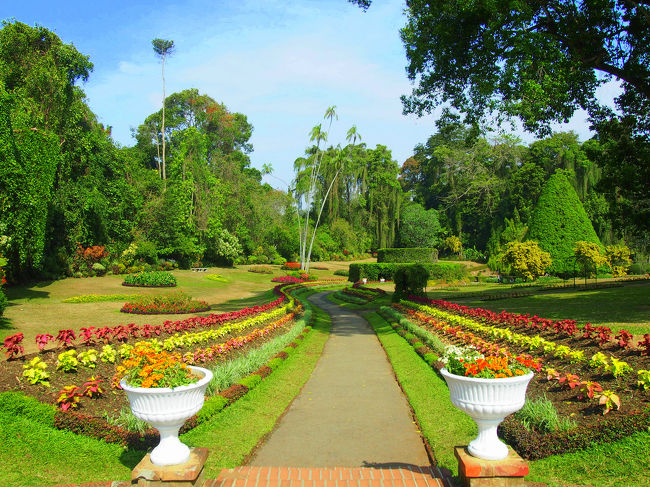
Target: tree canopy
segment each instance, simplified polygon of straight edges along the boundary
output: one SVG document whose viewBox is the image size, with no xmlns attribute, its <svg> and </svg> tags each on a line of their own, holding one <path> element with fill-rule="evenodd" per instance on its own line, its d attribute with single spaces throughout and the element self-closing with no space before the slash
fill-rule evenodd
<svg viewBox="0 0 650 487">
<path fill-rule="evenodd" d="M 617 101 L 621 110 L 643 120 L 647 130 L 650 120 L 648 110 L 650 95 L 650 5 L 647 1 L 597 0 L 586 2 L 571 0 L 554 0 L 550 1 L 522 0 L 514 4 L 507 0 L 448 0 L 433 2 L 422 0 L 407 0 L 407 25 L 400 31 L 408 60 L 407 75 L 416 85 L 411 95 L 403 97 L 405 112 L 423 114 L 446 102 L 475 121 L 492 112 L 519 117 L 527 129 L 543 135 L 550 133 L 550 121 L 566 122 L 579 107 L 596 116 L 604 110 L 596 98 L 596 88 L 613 77 L 622 82 L 624 93 Z M 371 3 L 366 0 L 349 0 L 365 8 Z"/>
</svg>

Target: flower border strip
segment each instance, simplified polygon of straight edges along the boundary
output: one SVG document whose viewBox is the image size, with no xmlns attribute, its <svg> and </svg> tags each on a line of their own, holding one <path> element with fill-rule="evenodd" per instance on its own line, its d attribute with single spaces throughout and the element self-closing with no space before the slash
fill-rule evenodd
<svg viewBox="0 0 650 487">
<path fill-rule="evenodd" d="M 159 435 L 156 430 L 150 429 L 143 433 L 132 432 L 108 423 L 104 419 L 87 415 L 74 411 L 67 411 L 57 410 L 55 414 L 55 428 L 103 440 L 109 443 L 116 443 L 122 446 L 139 449 L 145 449 L 155 446 L 159 441 Z M 245 395 L 272 372 L 277 367 L 278 361 L 284 361 L 311 330 L 311 326 L 306 326 L 302 333 L 282 351 L 277 354 L 266 364 L 223 391 L 207 399 L 202 409 L 198 414 L 187 420 L 180 433 L 184 433 L 206 421 Z M 250 378 L 254 376 L 260 379 Z"/>
</svg>

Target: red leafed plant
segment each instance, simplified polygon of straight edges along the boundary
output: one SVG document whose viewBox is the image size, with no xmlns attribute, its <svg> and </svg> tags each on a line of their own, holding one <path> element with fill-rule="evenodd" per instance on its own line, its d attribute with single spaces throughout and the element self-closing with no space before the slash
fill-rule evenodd
<svg viewBox="0 0 650 487">
<path fill-rule="evenodd" d="M 89 346 L 91 346 L 95 344 L 95 340 L 93 336 L 96 328 L 92 326 L 88 327 L 82 327 L 81 329 L 80 340 L 81 338 L 83 344 Z"/>
<path fill-rule="evenodd" d="M 582 381 L 580 384 L 581 388 L 580 389 L 580 393 L 578 396 L 578 400 L 583 400 L 586 395 L 590 400 L 594 398 L 595 393 L 604 391 L 603 390 L 602 386 L 598 383 L 594 381 Z"/>
<path fill-rule="evenodd" d="M 619 332 L 615 337 L 618 341 L 618 345 L 622 348 L 630 348 L 632 344 L 631 343 L 632 338 L 633 340 L 633 335 L 628 332 L 627 330 L 623 329 L 619 331 Z"/>
<path fill-rule="evenodd" d="M 598 338 L 598 342 L 601 347 L 610 341 L 612 334 L 610 328 L 603 326 L 601 326 L 596 328 Z"/>
<path fill-rule="evenodd" d="M 569 373 L 564 374 L 566 375 L 560 377 L 558 381 L 560 385 L 566 385 L 568 388 L 573 389 L 581 383 L 580 379 L 577 375 Z"/>
<path fill-rule="evenodd" d="M 638 346 L 642 348 L 641 355 L 650 355 L 650 333 L 643 334 L 644 340 L 638 342 Z"/>
<path fill-rule="evenodd" d="M 4 341 L 5 354 L 8 360 L 24 353 L 24 349 L 22 345 L 20 345 L 24 337 L 23 333 L 20 332 L 13 335 L 6 337 Z"/>
<path fill-rule="evenodd" d="M 54 339 L 53 335 L 49 334 L 37 334 L 35 340 L 40 352 L 44 349 L 48 342 Z"/>
<path fill-rule="evenodd" d="M 59 407 L 64 411 L 77 408 L 81 397 L 82 397 L 81 389 L 77 386 L 72 385 L 66 386 L 59 392 L 59 396 L 56 402 Z"/>
<path fill-rule="evenodd" d="M 76 335 L 72 329 L 63 329 L 58 332 L 56 339 L 62 347 L 67 348 L 71 346 L 73 341 L 76 339 Z"/>
<path fill-rule="evenodd" d="M 92 398 L 100 397 L 103 393 L 103 389 L 98 385 L 104 381 L 94 376 L 93 375 L 90 379 L 83 384 L 83 391 L 82 395 Z"/>
</svg>

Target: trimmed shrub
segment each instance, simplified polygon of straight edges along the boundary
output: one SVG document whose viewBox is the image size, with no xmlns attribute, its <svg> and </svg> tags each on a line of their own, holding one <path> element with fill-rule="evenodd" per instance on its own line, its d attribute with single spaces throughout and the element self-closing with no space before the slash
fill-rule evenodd
<svg viewBox="0 0 650 487">
<path fill-rule="evenodd" d="M 382 278 L 389 280 L 394 280 L 395 273 L 399 268 L 417 265 L 422 266 L 428 273 L 428 280 L 457 281 L 467 278 L 467 269 L 463 264 L 449 263 L 414 264 L 398 263 L 360 263 L 358 264 L 350 264 L 348 281 L 353 282 L 357 282 L 362 278 L 366 278 L 371 281 L 376 281 Z"/>
<path fill-rule="evenodd" d="M 146 287 L 175 287 L 177 283 L 174 275 L 168 272 L 160 271 L 155 271 L 151 272 L 143 272 L 136 274 L 125 275 L 123 286 Z"/>
<path fill-rule="evenodd" d="M 349 276 L 349 272 L 350 271 L 341 269 L 342 270 L 337 270 L 332 274 L 336 275 L 348 277 Z"/>
<path fill-rule="evenodd" d="M 438 251 L 434 248 L 385 248 L 377 250 L 377 263 L 432 263 L 437 261 L 438 257 Z"/>
<path fill-rule="evenodd" d="M 227 406 L 229 402 L 226 398 L 220 395 L 216 395 L 209 398 L 205 401 L 203 406 L 196 416 L 198 424 L 204 422 L 211 418 L 214 415 L 219 412 Z"/>
<path fill-rule="evenodd" d="M 239 381 L 239 384 L 244 385 L 248 390 L 252 390 L 254 388 L 261 382 L 262 378 L 260 375 L 252 374 L 248 376 L 243 378 Z"/>
<path fill-rule="evenodd" d="M 4 311 L 8 305 L 10 303 L 9 302 L 6 296 L 2 290 L 1 288 L 0 290 L 0 316 L 2 316 Z"/>
<path fill-rule="evenodd" d="M 396 301 L 406 296 L 413 295 L 423 295 L 428 280 L 429 274 L 427 270 L 424 266 L 416 264 L 411 266 L 405 266 L 397 269 L 394 276 L 395 290 L 393 297 Z M 416 338 L 413 334 L 411 338 Z M 411 337 L 406 336 L 407 340 Z"/>
<path fill-rule="evenodd" d="M 560 172 L 555 172 L 544 185 L 530 222 L 529 229 L 526 239 L 537 241 L 541 249 L 550 253 L 552 262 L 548 272 L 561 275 L 572 275 L 574 270 L 574 249 L 578 241 L 590 242 L 602 246 L 575 190 L 564 175 Z"/>
</svg>

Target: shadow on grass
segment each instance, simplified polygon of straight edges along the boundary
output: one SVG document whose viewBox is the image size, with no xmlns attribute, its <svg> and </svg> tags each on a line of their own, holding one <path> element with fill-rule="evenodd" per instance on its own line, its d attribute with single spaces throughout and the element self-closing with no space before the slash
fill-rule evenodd
<svg viewBox="0 0 650 487">
<path fill-rule="evenodd" d="M 210 304 L 212 311 L 225 312 L 235 311 L 243 308 L 266 304 L 280 297 L 274 293 L 272 289 L 271 290 L 261 291 L 254 294 L 246 298 L 237 299 L 233 299 L 220 303 Z"/>
<path fill-rule="evenodd" d="M 6 318 L 0 318 L 0 330 L 6 330 L 15 329 L 10 320 Z"/>
<path fill-rule="evenodd" d="M 45 282 L 39 283 L 31 285 L 10 287 L 4 290 L 7 297 L 10 301 L 13 300 L 28 299 L 26 300 L 48 298 L 50 294 L 49 292 L 35 289 L 33 288 L 38 288 L 45 287 L 54 281 L 47 281 Z M 8 303 L 11 305 L 15 305 L 17 303 Z"/>
<path fill-rule="evenodd" d="M 147 452 L 144 450 L 129 449 L 122 452 L 119 458 L 120 463 L 131 470 L 133 470 L 138 463 L 144 458 Z"/>
</svg>

